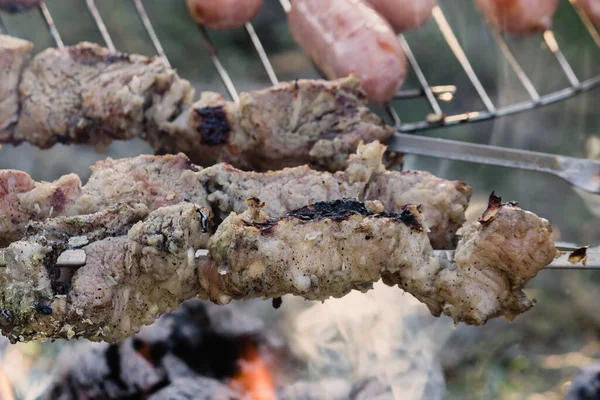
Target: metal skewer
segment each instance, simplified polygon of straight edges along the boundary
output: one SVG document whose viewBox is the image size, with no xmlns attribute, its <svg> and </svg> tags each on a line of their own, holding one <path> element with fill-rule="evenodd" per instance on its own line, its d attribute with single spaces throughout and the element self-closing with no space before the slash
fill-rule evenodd
<svg viewBox="0 0 600 400">
<path fill-rule="evenodd" d="M 388 144 L 390 150 L 401 153 L 407 153 L 491 165 L 530 170 L 548 173 L 562 178 L 573 185 L 591 193 L 600 194 L 600 162 L 559 155 L 506 148 L 488 145 L 483 145 L 437 138 L 397 133 Z"/>
<path fill-rule="evenodd" d="M 600 269 L 600 253 L 596 252 L 587 252 L 584 250 L 582 255 L 573 255 L 585 248 L 575 249 L 569 246 L 567 247 L 557 246 L 559 249 L 564 248 L 570 249 L 561 251 L 552 263 L 545 267 L 545 269 L 580 270 L 584 270 L 589 269 L 596 270 Z M 65 267 L 76 268 L 85 266 L 87 258 L 84 250 L 80 249 L 68 250 L 64 252 L 59 256 L 55 265 L 58 267 Z M 455 250 L 435 250 L 433 255 L 453 262 Z M 195 254 L 195 258 L 208 257 L 209 253 L 207 249 L 198 249 Z M 5 250 L 0 249 L 0 267 L 6 267 L 7 263 L 5 259 Z"/>
</svg>

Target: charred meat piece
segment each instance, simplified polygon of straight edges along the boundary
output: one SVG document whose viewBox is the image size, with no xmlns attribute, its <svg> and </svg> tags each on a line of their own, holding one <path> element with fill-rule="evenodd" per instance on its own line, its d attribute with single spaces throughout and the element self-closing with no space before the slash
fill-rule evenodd
<svg viewBox="0 0 600 400">
<path fill-rule="evenodd" d="M 462 322 L 472 325 L 482 325 L 489 319 L 503 316 L 510 320 L 531 308 L 533 304 L 522 291 L 526 283 L 531 279 L 545 266 L 551 263 L 557 253 L 552 237 L 551 227 L 548 221 L 520 208 L 514 203 L 502 204 L 494 200 L 498 199 L 492 194 L 490 201 L 493 215 L 486 211 L 480 220 L 467 226 L 457 246 L 452 264 L 441 259 L 443 267 L 432 280 L 428 280 L 421 269 L 405 270 L 398 274 L 384 274 L 383 281 L 388 284 L 396 283 L 428 306 L 433 315 L 437 316 L 443 313 L 453 318 L 455 323 Z"/>
<path fill-rule="evenodd" d="M 59 49 L 48 49 L 37 55 L 24 71 L 20 88 L 22 100 L 22 111 L 15 137 L 16 141 L 25 140 L 42 148 L 50 147 L 55 143 L 91 143 L 102 148 L 115 139 L 128 139 L 138 136 L 145 137 L 146 133 L 163 129 L 182 111 L 182 107 L 192 101 L 194 92 L 189 82 L 180 78 L 162 59 L 112 52 L 95 44 L 83 42 L 75 46 Z"/>
<path fill-rule="evenodd" d="M 317 171 L 305 166 L 264 173 L 246 172 L 234 168 L 227 164 L 218 164 L 200 171 L 184 156 L 141 156 L 129 159 L 103 161 L 96 164 L 89 182 L 83 188 L 77 175 L 67 175 L 53 183 L 37 183 L 23 172 L 8 170 L 0 172 L 0 247 L 20 238 L 29 220 L 43 220 L 51 216 L 68 216 L 94 213 L 116 203 L 142 203 L 151 210 L 189 200 L 213 211 L 216 221 L 221 221 L 233 211 L 241 214 L 247 207 L 245 200 L 256 196 L 266 202 L 266 212 L 274 217 L 315 202 L 346 198 L 382 200 L 386 211 L 400 213 L 405 203 L 423 204 L 423 212 L 430 228 L 429 236 L 436 248 L 452 247 L 455 231 L 464 221 L 464 214 L 471 195 L 471 188 L 461 182 L 443 180 L 425 172 L 387 172 L 381 163 L 385 147 L 374 142 L 357 148 L 357 153 L 350 156 L 346 170 L 334 174 Z"/>
<path fill-rule="evenodd" d="M 143 207 L 116 208 L 110 213 L 81 217 L 81 232 L 73 231 L 74 224 L 51 221 L 21 241 L 13 243 L 4 251 L 6 267 L 0 270 L 0 328 L 11 341 L 85 337 L 94 340 L 115 341 L 128 336 L 187 299 L 197 296 L 223 305 L 233 299 L 276 298 L 290 293 L 312 300 L 343 296 L 352 290 L 367 291 L 381 276 L 387 285 L 397 285 L 428 306 L 433 315 L 447 314 L 457 322 L 479 325 L 494 317 L 503 316 L 511 319 L 533 306 L 520 289 L 556 255 L 548 222 L 514 205 L 501 205 L 487 223 L 476 222 L 468 228 L 457 248 L 454 263 L 435 256 L 427 235 L 427 222 L 417 205 L 405 205 L 399 214 L 385 213 L 379 201 L 363 203 L 348 199 L 313 204 L 291 212 L 279 218 L 269 218 L 259 199 L 248 199 L 249 209 L 241 214 L 231 213 L 209 238 L 208 211 L 195 204 L 187 203 L 159 208 L 131 227 L 126 236 L 106 236 L 122 231 L 113 227 L 120 224 L 125 228 L 142 215 Z M 87 257 L 86 264 L 74 273 L 70 280 L 62 283 L 56 261 L 61 251 L 70 248 L 67 232 L 82 234 L 94 241 L 82 247 Z M 134 216 L 123 218 L 124 209 Z M 48 234 L 58 226 L 59 234 Z M 197 250 L 207 248 L 208 256 Z"/>
<path fill-rule="evenodd" d="M 552 262 L 556 254 L 549 222 L 512 204 L 502 205 L 488 224 L 476 222 L 467 229 L 458 245 L 454 262 L 435 257 L 427 235 L 427 224 L 418 206 L 405 205 L 400 214 L 382 213 L 383 206 L 378 202 L 361 203 L 351 200 L 317 203 L 272 221 L 261 209 L 263 204 L 250 199 L 250 209 L 241 214 L 233 214 L 221 224 L 209 242 L 211 263 L 200 268 L 202 287 L 212 301 L 223 304 L 231 299 L 245 299 L 259 297 L 277 297 L 289 293 L 316 300 L 343 296 L 353 289 L 366 290 L 382 276 L 385 284 L 397 285 L 427 305 L 433 315 L 438 316 L 443 312 L 458 322 L 482 326 L 488 319 L 502 316 L 511 319 L 531 308 L 532 303 L 521 290 L 543 267 Z"/>
<path fill-rule="evenodd" d="M 454 239 L 457 231 L 465 221 L 465 214 L 472 192 L 471 187 L 460 181 L 451 181 L 439 178 L 425 171 L 405 171 L 401 172 L 379 169 L 373 174 L 364 194 L 364 200 L 380 200 L 384 205 L 386 211 L 400 213 L 404 204 L 411 203 L 421 205 L 430 229 L 429 235 L 434 249 L 445 249 L 454 248 Z"/>
<path fill-rule="evenodd" d="M 430 229 L 429 236 L 435 249 L 452 248 L 456 231 L 465 221 L 464 215 L 472 193 L 471 187 L 461 182 L 444 180 L 424 171 L 386 171 L 381 162 L 386 147 L 374 144 L 358 146 L 357 153 L 349 157 L 346 170 L 332 174 L 318 172 L 305 167 L 299 167 L 264 173 L 244 172 L 222 163 L 201 171 L 200 178 L 209 192 L 209 201 L 218 220 L 224 218 L 232 211 L 240 213 L 246 209 L 245 200 L 250 197 L 258 197 L 266 202 L 265 212 L 272 216 L 279 216 L 307 204 L 344 198 L 353 198 L 361 200 L 382 200 L 386 212 L 401 213 L 404 205 L 409 203 L 420 204 Z"/>
<path fill-rule="evenodd" d="M 491 318 L 503 316 L 510 320 L 531 308 L 533 304 L 520 289 L 545 266 L 552 262 L 557 253 L 552 237 L 551 226 L 548 221 L 518 207 L 516 203 L 501 204 L 499 199 L 492 194 L 490 201 L 494 213 L 486 212 L 479 221 L 474 222 L 463 231 L 454 256 L 454 262 L 451 267 L 441 272 L 436 282 L 440 294 L 444 299 L 443 312 L 457 321 L 463 321 L 469 324 L 481 325 Z"/>
<path fill-rule="evenodd" d="M 360 142 L 385 141 L 391 137 L 393 130 L 367 108 L 360 80 L 353 76 L 334 81 L 304 80 L 282 83 L 266 89 L 248 93 L 241 93 L 239 103 L 228 102 L 218 93 L 205 92 L 196 103 L 176 120 L 170 136 L 149 137 L 152 146 L 162 152 L 186 152 L 194 162 L 204 165 L 220 162 L 227 162 L 239 168 L 261 171 L 301 165 L 307 163 L 331 171 L 343 169 L 348 155 L 353 153 Z M 390 162 L 398 162 L 393 157 Z"/>
<path fill-rule="evenodd" d="M 29 175 L 20 171 L 8 170 L 0 170 L 0 246 L 5 246 L 21 237 L 29 221 L 42 221 L 53 216 L 71 216 L 95 213 L 117 203 L 142 203 L 152 211 L 164 206 L 189 201 L 208 208 L 207 194 L 198 182 L 196 174 L 197 170 L 183 154 L 176 156 L 139 156 L 131 159 L 115 160 L 108 159 L 97 163 L 93 168 L 93 175 L 83 189 L 79 177 L 73 174 L 67 175 L 52 183 L 33 181 Z"/>
<path fill-rule="evenodd" d="M 378 202 L 363 203 L 353 200 L 338 200 L 331 202 L 321 202 L 292 212 L 276 220 L 270 220 L 257 199 L 251 199 L 249 209 L 242 214 L 233 214 L 222 223 L 210 240 L 209 246 L 212 263 L 200 269 L 201 285 L 213 302 L 226 303 L 232 299 L 269 298 L 280 297 L 286 294 L 298 295 L 311 300 L 324 300 L 331 297 L 342 297 L 353 289 L 364 291 L 371 289 L 373 283 L 379 280 L 382 271 L 394 272 L 413 262 L 418 263 L 424 274 L 430 270 L 432 275 L 440 268 L 433 257 L 423 257 L 427 252 L 432 253 L 422 216 L 417 206 L 407 205 L 401 215 L 383 213 L 383 206 Z"/>
<path fill-rule="evenodd" d="M 95 44 L 85 42 L 60 49 L 48 49 L 35 56 L 21 74 L 22 60 L 31 49 L 30 43 L 4 36 L 0 38 L 0 56 L 6 65 L 5 79 L 0 87 L 0 101 L 10 101 L 10 107 L 1 107 L 7 115 L 0 122 L 0 142 L 7 143 L 29 142 L 41 148 L 47 148 L 57 143 L 88 143 L 101 150 L 114 140 L 125 140 L 137 137 L 147 139 L 158 154 L 184 152 L 195 162 L 205 166 L 220 162 L 227 162 L 239 168 L 262 171 L 311 163 L 314 167 L 334 171 L 343 169 L 347 156 L 355 151 L 359 142 L 386 141 L 395 131 L 368 109 L 360 80 L 353 75 L 336 81 L 314 80 L 300 80 L 279 84 L 267 89 L 241 94 L 239 103 L 229 102 L 217 93 L 206 92 L 192 105 L 194 91 L 189 82 L 181 78 L 161 58 L 114 52 Z M 15 124 L 20 100 L 21 112 L 15 132 L 1 133 L 7 124 Z M 390 153 L 389 165 L 398 164 L 400 157 Z M 20 76 L 19 99 L 14 91 Z"/>
<path fill-rule="evenodd" d="M 199 294 L 194 251 L 206 247 L 209 235 L 207 228 L 208 211 L 193 203 L 182 203 L 175 206 L 162 207 L 143 218 L 143 206 L 115 209 L 112 214 L 104 212 L 91 216 L 81 216 L 67 224 L 69 234 L 85 238 L 90 242 L 82 247 L 86 255 L 86 264 L 65 280 L 61 279 L 62 271 L 56 264 L 59 254 L 71 247 L 64 228 L 64 220 L 50 221 L 36 229 L 36 233 L 10 245 L 5 251 L 6 268 L 0 269 L 0 309 L 4 310 L 0 319 L 0 329 L 12 341 L 38 340 L 85 337 L 91 340 L 115 341 L 129 336 L 142 326 L 151 323 L 159 316 L 178 307 L 180 303 Z M 60 230 L 55 234 L 47 234 L 58 226 Z M 81 231 L 72 231 L 78 225 Z"/>
<path fill-rule="evenodd" d="M 12 134 L 19 117 L 19 108 L 20 106 L 18 88 L 22 72 L 33 46 L 31 42 L 5 35 L 0 35 L 0 142 L 9 138 Z M 3 8 L 4 3 L 0 0 L 0 8 Z"/>
<path fill-rule="evenodd" d="M 41 4 L 43 0 L 0 0 L 0 9 L 12 13 L 16 13 L 24 11 Z"/>
</svg>

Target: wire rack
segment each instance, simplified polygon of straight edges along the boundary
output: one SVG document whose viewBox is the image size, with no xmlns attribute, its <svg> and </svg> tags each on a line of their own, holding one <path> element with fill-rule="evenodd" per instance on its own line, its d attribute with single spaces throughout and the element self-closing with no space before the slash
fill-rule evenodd
<svg viewBox="0 0 600 400">
<path fill-rule="evenodd" d="M 402 123 L 395 109 L 389 104 L 383 106 L 391 122 L 399 131 L 388 145 L 394 151 L 417 154 L 478 163 L 539 171 L 553 174 L 586 191 L 600 194 L 600 163 L 570 157 L 467 143 L 407 134 L 434 128 L 447 127 L 460 124 L 488 120 L 529 110 L 563 100 L 600 86 L 600 75 L 586 80 L 580 80 L 563 54 L 552 30 L 546 30 L 542 35 L 545 43 L 554 56 L 569 83 L 569 87 L 544 95 L 540 95 L 501 34 L 492 28 L 491 33 L 499 49 L 528 95 L 528 100 L 502 107 L 496 106 L 480 81 L 445 15 L 440 7 L 436 5 L 432 14 L 433 20 L 484 106 L 482 110 L 466 111 L 451 115 L 444 115 L 437 98 L 442 93 L 454 93 L 456 85 L 431 86 L 426 77 L 408 42 L 401 33 L 398 38 L 419 83 L 420 89 L 399 91 L 395 97 L 404 99 L 422 97 L 427 100 L 431 113 L 429 117 L 420 122 Z M 204 26 L 198 25 L 200 33 L 205 42 L 213 64 L 229 95 L 236 102 L 239 98 L 238 91 L 229 73 L 222 63 L 209 31 Z M 244 27 L 271 83 L 276 85 L 279 81 L 268 56 L 252 24 L 248 22 Z M 147 13 L 142 0 L 131 0 L 140 19 L 158 55 L 170 65 L 160 40 Z M 107 48 L 116 52 L 114 43 L 94 0 L 85 0 L 87 8 Z M 38 9 L 56 46 L 60 49 L 64 44 L 58 29 L 47 6 L 41 2 Z M 600 48 L 600 34 L 575 0 L 569 0 L 596 45 Z M 278 0 L 285 13 L 291 9 L 290 0 Z M 9 33 L 0 16 L 0 32 Z"/>
</svg>

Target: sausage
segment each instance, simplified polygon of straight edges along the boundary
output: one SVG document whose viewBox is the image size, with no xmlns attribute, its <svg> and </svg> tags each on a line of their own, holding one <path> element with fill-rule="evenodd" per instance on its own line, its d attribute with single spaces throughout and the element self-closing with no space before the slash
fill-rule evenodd
<svg viewBox="0 0 600 400">
<path fill-rule="evenodd" d="M 546 30 L 550 28 L 552 24 L 552 20 L 558 4 L 558 0 L 474 0 L 483 14 L 487 22 L 492 26 L 503 31 L 516 34 L 524 35 Z"/>
<path fill-rule="evenodd" d="M 581 6 L 593 24 L 600 27 L 600 0 L 578 0 L 578 2 Z"/>
<path fill-rule="evenodd" d="M 231 29 L 239 27 L 252 19 L 258 12 L 263 4 L 263 0 L 186 0 L 187 5 L 194 20 L 199 23 L 214 29 Z"/>
<path fill-rule="evenodd" d="M 354 74 L 361 79 L 368 99 L 372 103 L 381 104 L 391 99 L 405 80 L 407 68 L 406 57 L 392 28 L 377 12 L 360 0 L 294 0 L 288 16 L 289 26 L 293 37 L 330 80 Z"/>
<path fill-rule="evenodd" d="M 397 33 L 418 28 L 430 19 L 433 9 L 437 4 L 437 0 L 365 0 L 390 23 Z"/>
<path fill-rule="evenodd" d="M 43 2 L 41 0 L 0 0 L 0 9 L 11 13 L 15 13 L 24 11 L 28 9 L 36 6 Z"/>
</svg>

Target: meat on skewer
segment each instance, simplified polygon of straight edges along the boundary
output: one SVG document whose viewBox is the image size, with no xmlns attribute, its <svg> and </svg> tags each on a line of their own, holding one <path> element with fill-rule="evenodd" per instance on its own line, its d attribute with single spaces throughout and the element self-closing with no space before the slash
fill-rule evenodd
<svg viewBox="0 0 600 400">
<path fill-rule="evenodd" d="M 368 109 L 360 81 L 354 76 L 335 81 L 299 80 L 248 93 L 240 93 L 240 103 L 229 102 L 217 93 L 204 92 L 193 105 L 194 91 L 189 82 L 179 77 L 161 58 L 114 52 L 90 42 L 60 49 L 47 49 L 39 54 L 25 67 L 19 87 L 20 98 L 15 94 L 21 71 L 32 44 L 0 34 L 0 59 L 6 60 L 8 68 L 0 71 L 6 89 L 0 92 L 0 100 L 7 101 L 0 108 L 4 128 L 0 130 L 0 142 L 15 143 L 26 141 L 45 149 L 57 143 L 88 143 L 102 149 L 113 141 L 142 137 L 160 154 L 185 152 L 195 163 L 206 166 L 219 162 L 226 162 L 243 169 L 268 170 L 309 163 L 319 168 L 334 171 L 343 169 L 347 156 L 355 151 L 359 142 L 386 141 L 395 131 Z M 398 163 L 398 157 L 390 157 L 390 163 Z"/>
<path fill-rule="evenodd" d="M 250 208 L 241 214 L 231 213 L 209 238 L 209 212 L 192 202 L 163 207 L 148 214 L 144 206 L 120 206 L 92 215 L 60 218 L 35 225 L 23 240 L 13 243 L 4 251 L 6 267 L 0 272 L 0 328 L 13 341 L 84 337 L 94 340 L 115 341 L 128 336 L 187 299 L 197 296 L 221 304 L 237 299 L 268 298 L 291 294 L 310 299 L 324 299 L 343 296 L 352 290 L 368 290 L 381 276 L 388 285 L 398 285 L 428 306 L 433 315 L 448 314 L 457 322 L 479 325 L 501 315 L 511 319 L 533 306 L 520 289 L 551 261 L 556 253 L 548 222 L 512 204 L 500 204 L 494 197 L 482 219 L 469 227 L 458 244 L 454 264 L 435 257 L 427 235 L 427 224 L 417 205 L 405 205 L 401 214 L 384 213 L 382 203 L 341 200 L 314 204 L 272 220 L 263 210 L 259 199 L 248 199 Z M 70 277 L 63 277 L 56 261 L 61 252 L 74 246 L 82 246 L 87 262 Z M 205 257 L 202 248 L 209 249 Z"/>
<path fill-rule="evenodd" d="M 250 197 L 261 197 L 267 204 L 265 211 L 272 216 L 279 216 L 310 203 L 346 198 L 355 198 L 361 200 L 381 200 L 388 212 L 401 212 L 401 207 L 407 203 L 421 204 L 430 229 L 429 236 L 435 248 L 452 248 L 456 230 L 465 222 L 464 214 L 471 196 L 471 188 L 462 182 L 440 179 L 427 172 L 415 171 L 386 171 L 381 162 L 386 147 L 376 142 L 359 146 L 356 154 L 350 157 L 346 170 L 335 173 L 316 171 L 306 166 L 261 173 L 240 171 L 227 164 L 218 164 L 204 169 L 194 166 L 184 155 L 168 156 L 143 156 L 115 161 L 111 159 L 97 163 L 87 184 L 82 187 L 80 179 L 74 174 L 64 176 L 53 183 L 35 182 L 24 172 L 8 170 L 0 171 L 0 247 L 21 237 L 29 220 L 43 220 L 52 216 L 71 216 L 95 213 L 117 203 L 142 203 L 152 211 L 166 205 L 173 205 L 183 201 L 190 201 L 212 211 L 218 221 L 224 219 L 232 210 L 241 214 L 247 207 L 245 200 Z"/>
<path fill-rule="evenodd" d="M 20 99 L 18 88 L 22 72 L 30 53 L 33 49 L 33 45 L 31 42 L 8 36 L 0 35 L 0 142 L 9 138 L 6 132 L 13 130 L 16 123 L 19 117 Z"/>
</svg>

